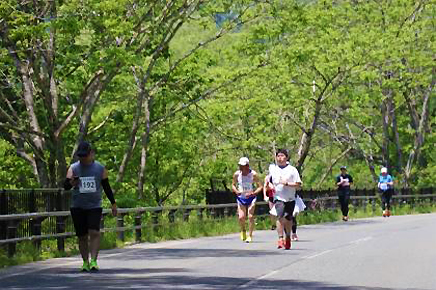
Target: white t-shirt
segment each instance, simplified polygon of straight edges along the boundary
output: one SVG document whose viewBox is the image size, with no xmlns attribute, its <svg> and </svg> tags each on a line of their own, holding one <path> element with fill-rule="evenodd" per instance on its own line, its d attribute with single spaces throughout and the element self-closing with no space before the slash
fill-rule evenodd
<svg viewBox="0 0 436 290">
<path fill-rule="evenodd" d="M 296 190 L 295 187 L 285 186 L 279 182 L 297 183 L 295 182 L 302 183 L 297 169 L 294 167 L 288 164 L 283 168 L 281 168 L 275 164 L 271 164 L 269 167 L 269 173 L 272 178 L 272 182 L 275 187 L 275 192 L 274 199 L 284 201 L 286 202 L 295 200 L 295 194 Z"/>
</svg>

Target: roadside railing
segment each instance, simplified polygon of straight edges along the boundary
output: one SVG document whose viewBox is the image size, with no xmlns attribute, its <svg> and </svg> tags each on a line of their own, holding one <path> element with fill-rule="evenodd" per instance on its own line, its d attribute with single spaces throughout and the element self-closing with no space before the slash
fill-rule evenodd
<svg viewBox="0 0 436 290">
<path fill-rule="evenodd" d="M 193 215 L 200 221 L 206 217 L 213 219 L 235 216 L 237 207 L 236 203 L 213 205 L 199 205 L 155 207 L 120 208 L 116 217 L 116 221 L 111 220 L 111 225 L 107 225 L 110 210 L 104 210 L 101 222 L 101 232 L 116 232 L 119 240 L 124 241 L 126 231 L 134 232 L 136 242 L 142 242 L 144 232 L 157 230 L 166 223 L 173 224 L 177 221 L 188 222 Z M 69 210 L 61 211 L 48 211 L 32 213 L 23 213 L 4 215 L 0 215 L 0 246 L 6 248 L 10 257 L 15 254 L 17 242 L 32 241 L 35 247 L 40 247 L 42 239 L 56 239 L 58 251 L 65 251 L 65 239 L 74 236 L 74 230 Z M 417 205 L 425 203 L 430 204 L 434 203 L 436 199 L 436 194 L 393 195 L 393 206 L 407 203 L 413 208 Z M 339 207 L 336 196 L 328 196 L 311 199 L 304 199 L 309 211 L 320 211 L 328 209 L 335 210 Z M 350 202 L 355 210 L 360 207 L 365 211 L 375 211 L 378 207 L 379 195 L 371 196 L 352 196 Z M 267 202 L 259 201 L 256 207 L 256 215 L 261 217 L 268 215 L 269 208 Z"/>
</svg>

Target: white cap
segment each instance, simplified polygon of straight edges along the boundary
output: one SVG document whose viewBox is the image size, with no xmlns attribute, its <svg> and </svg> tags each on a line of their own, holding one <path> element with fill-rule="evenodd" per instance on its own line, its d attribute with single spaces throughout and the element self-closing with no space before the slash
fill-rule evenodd
<svg viewBox="0 0 436 290">
<path fill-rule="evenodd" d="M 238 164 L 242 166 L 248 165 L 249 163 L 249 159 L 246 157 L 241 157 L 239 160 Z"/>
<path fill-rule="evenodd" d="M 381 168 L 381 173 L 387 173 L 388 171 L 386 167 L 382 167 L 384 168 Z"/>
</svg>

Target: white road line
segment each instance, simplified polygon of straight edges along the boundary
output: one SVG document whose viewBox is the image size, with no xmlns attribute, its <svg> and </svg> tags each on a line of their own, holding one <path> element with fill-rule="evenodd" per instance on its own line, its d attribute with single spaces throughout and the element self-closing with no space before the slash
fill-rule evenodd
<svg viewBox="0 0 436 290">
<path fill-rule="evenodd" d="M 340 247 L 336 248 L 327 250 L 307 256 L 302 257 L 301 259 L 293 262 L 285 266 L 280 267 L 280 269 L 277 269 L 255 278 L 251 281 L 244 284 L 238 287 L 238 289 L 242 289 L 247 288 L 261 280 L 269 277 L 280 272 L 281 271 L 286 267 L 297 262 L 306 260 L 307 259 L 312 259 L 326 254 L 338 249 L 342 249 L 344 247 Z M 346 244 L 345 245 L 345 246 L 358 244 L 364 242 L 371 240 L 373 238 L 370 236 L 363 238 L 352 241 Z"/>
<path fill-rule="evenodd" d="M 255 279 L 240 286 L 239 288 L 247 288 L 253 284 L 257 283 L 257 281 L 268 278 L 269 277 L 279 272 L 281 270 L 274 270 L 266 274 L 256 278 Z"/>
<path fill-rule="evenodd" d="M 306 259 L 312 259 L 328 253 L 333 251 L 333 249 L 329 249 L 331 250 L 327 250 L 322 252 L 316 253 L 316 254 L 304 257 Z"/>
<path fill-rule="evenodd" d="M 371 236 L 369 236 L 367 237 L 353 241 L 349 244 L 357 244 L 371 240 L 373 237 Z"/>
</svg>

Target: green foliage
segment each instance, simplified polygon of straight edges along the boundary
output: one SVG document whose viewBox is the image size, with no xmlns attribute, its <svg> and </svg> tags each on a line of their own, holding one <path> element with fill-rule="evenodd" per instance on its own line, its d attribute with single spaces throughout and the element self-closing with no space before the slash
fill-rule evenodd
<svg viewBox="0 0 436 290">
<path fill-rule="evenodd" d="M 31 170 L 24 161 L 24 160 L 18 157 L 15 150 L 11 145 L 0 139 L 0 160 L 2 160 L 0 163 L 0 188 L 16 189 L 17 188 L 26 188 L 37 187 L 37 181 Z"/>
<path fill-rule="evenodd" d="M 312 133 L 308 156 L 301 167 L 305 187 L 331 187 L 339 164 L 347 165 L 357 187 L 374 187 L 369 168 L 388 164 L 400 185 L 406 180 L 405 169 L 419 133 L 413 111 L 418 119 L 423 116 L 424 98 L 434 78 L 433 57 L 435 45 L 434 22 L 435 5 L 432 1 L 419 4 L 409 1 L 271 1 L 221 1 L 195 2 L 187 16 L 179 18 L 170 13 L 164 22 L 165 1 L 87 1 L 57 1 L 55 16 L 36 17 L 38 10 L 29 2 L 19 6 L 15 0 L 1 2 L 2 36 L 0 43 L 1 102 L 0 123 L 0 154 L 4 161 L 0 166 L 0 187 L 31 187 L 39 185 L 31 163 L 15 156 L 18 149 L 32 160 L 40 158 L 43 167 L 59 181 L 64 178 L 65 165 L 70 164 L 75 143 L 83 124 L 82 115 L 91 103 L 80 106 L 89 84 L 98 73 L 113 76 L 101 89 L 84 136 L 97 147 L 97 159 L 108 167 L 111 181 L 118 179 L 122 160 L 129 146 L 137 111 L 139 107 L 139 129 L 134 135 L 136 144 L 122 182 L 113 184 L 119 206 L 202 203 L 211 178 L 224 179 L 229 184 L 239 156 L 248 156 L 254 169 L 264 175 L 276 148 L 285 147 L 291 151 L 291 164 L 296 164 L 303 133 L 310 129 L 317 113 L 317 123 Z M 435 153 L 434 113 L 436 106 L 433 89 L 428 106 L 428 120 L 423 131 L 424 141 L 411 165 L 410 186 L 433 186 Z M 35 111 L 43 139 L 43 149 L 37 149 L 23 95 L 25 84 L 9 48 L 12 43 L 19 59 L 32 61 Z M 59 102 L 58 119 L 52 121 L 46 79 L 50 75 L 43 56 L 49 49 L 52 32 L 55 38 L 53 70 Z M 146 111 L 150 117 L 145 176 L 144 192 L 138 192 L 138 173 L 141 168 L 141 136 L 146 130 Z M 76 105 L 80 110 L 58 138 L 55 129 L 64 121 Z M 168 43 L 161 45 L 178 20 L 180 25 Z M 382 109 L 392 102 L 391 113 L 384 117 Z M 172 11 L 178 11 L 183 1 L 173 1 Z M 142 88 L 147 93 L 143 103 L 137 102 Z M 388 119 L 388 130 L 383 130 L 383 117 Z M 393 114 L 396 118 L 397 133 L 393 125 Z M 350 146 L 350 152 L 336 160 Z M 227 20 L 218 23 L 219 15 Z M 401 146 L 402 157 L 398 152 L 397 144 Z M 206 45 L 201 44 L 218 37 Z"/>
</svg>

